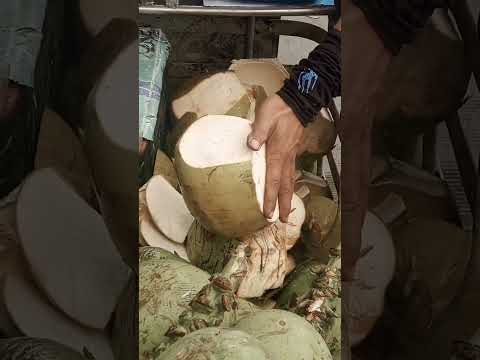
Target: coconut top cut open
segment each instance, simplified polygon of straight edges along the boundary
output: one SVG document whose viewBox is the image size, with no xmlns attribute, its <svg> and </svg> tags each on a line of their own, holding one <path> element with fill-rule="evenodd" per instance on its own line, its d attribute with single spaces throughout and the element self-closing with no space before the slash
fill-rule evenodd
<svg viewBox="0 0 480 360">
<path fill-rule="evenodd" d="M 127 282 L 130 270 L 122 260 L 112 240 L 102 217 L 83 200 L 52 169 L 43 169 L 35 172 L 27 178 L 19 196 L 17 208 L 18 239 L 37 283 L 45 292 L 49 299 L 67 314 L 84 325 L 99 329 L 103 329 L 109 320 L 116 304 Z"/>
<path fill-rule="evenodd" d="M 263 207 L 266 172 L 265 146 L 256 152 L 251 150 L 247 147 L 247 137 L 251 131 L 251 122 L 245 119 L 224 115 L 209 115 L 200 119 L 190 126 L 177 144 L 175 165 L 185 201 L 190 211 L 206 229 L 212 232 L 229 237 L 243 236 L 251 233 L 278 219 L 278 205 L 272 218 L 267 221 L 263 213 Z"/>
<path fill-rule="evenodd" d="M 84 348 L 97 359 L 113 360 L 114 359 L 108 338 L 103 331 L 96 330 L 83 327 L 68 317 L 52 305 L 27 277 L 19 274 L 9 274 L 5 280 L 3 292 L 3 298 L 11 318 L 22 333 L 28 336 L 49 339 L 70 347 L 84 354 Z"/>
</svg>

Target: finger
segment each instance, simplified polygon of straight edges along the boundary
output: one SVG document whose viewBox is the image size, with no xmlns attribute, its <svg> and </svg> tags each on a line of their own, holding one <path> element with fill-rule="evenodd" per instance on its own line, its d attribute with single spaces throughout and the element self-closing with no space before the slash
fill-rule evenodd
<svg viewBox="0 0 480 360">
<path fill-rule="evenodd" d="M 273 118 L 270 113 L 262 108 L 257 111 L 255 120 L 252 126 L 252 131 L 249 135 L 247 139 L 247 145 L 251 150 L 258 151 L 261 147 L 267 140 L 273 130 L 273 124 L 276 123 L 272 120 Z"/>
<path fill-rule="evenodd" d="M 294 190 L 295 166 L 295 151 L 291 151 L 285 161 L 283 165 L 283 169 L 284 171 L 282 175 L 278 198 L 279 202 L 280 221 L 287 224 L 291 209 L 291 203 Z"/>
<path fill-rule="evenodd" d="M 282 172 L 282 168 L 284 163 L 285 157 L 284 153 L 276 149 L 272 149 L 267 142 L 266 157 L 266 168 L 267 166 L 266 175 L 266 180 L 264 200 L 264 213 L 267 218 L 272 218 L 274 211 L 276 207 L 281 181 Z"/>
</svg>

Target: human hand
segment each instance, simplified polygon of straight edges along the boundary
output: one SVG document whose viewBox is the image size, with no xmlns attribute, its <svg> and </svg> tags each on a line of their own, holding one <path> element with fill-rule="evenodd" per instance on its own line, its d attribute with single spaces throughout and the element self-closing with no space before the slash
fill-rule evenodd
<svg viewBox="0 0 480 360">
<path fill-rule="evenodd" d="M 266 161 L 267 165 L 266 176 L 266 181 L 263 212 L 267 218 L 272 218 L 278 198 L 279 208 L 280 220 L 286 224 L 291 210 L 291 200 L 294 192 L 295 164 L 296 154 L 300 151 L 301 139 L 305 129 L 291 108 L 277 95 L 273 95 L 266 99 L 264 103 L 257 109 L 252 131 L 247 140 L 247 144 L 252 150 L 257 151 L 265 144 L 266 146 Z"/>
</svg>

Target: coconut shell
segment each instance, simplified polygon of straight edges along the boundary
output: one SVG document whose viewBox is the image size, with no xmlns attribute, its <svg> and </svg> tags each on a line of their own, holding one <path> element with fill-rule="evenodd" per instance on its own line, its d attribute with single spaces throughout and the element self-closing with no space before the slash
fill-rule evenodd
<svg viewBox="0 0 480 360">
<path fill-rule="evenodd" d="M 290 77 L 288 72 L 278 60 L 274 59 L 243 59 L 241 60 L 234 60 L 229 69 L 235 73 L 243 84 L 249 86 L 258 86 L 262 88 L 267 96 L 270 96 L 278 92 L 283 86 L 284 81 Z"/>
<path fill-rule="evenodd" d="M 185 162 L 180 151 L 182 140 L 176 146 L 175 165 L 181 189 L 187 206 L 191 213 L 208 231 L 229 238 L 244 236 L 253 233 L 269 224 L 262 211 L 257 198 L 256 187 L 252 170 L 253 160 L 230 164 L 199 168 L 193 167 Z M 245 121 L 247 120 L 238 118 L 208 116 L 199 121 L 210 124 L 216 121 Z M 272 222 L 278 219 L 278 207 L 272 220 Z M 265 153 L 261 151 L 254 156 L 262 157 Z"/>
<path fill-rule="evenodd" d="M 196 80 L 184 85 L 182 89 L 175 95 L 171 103 L 172 111 L 176 125 L 187 113 L 194 113 L 196 118 L 200 118 L 206 115 L 229 115 L 247 118 L 252 111 L 252 99 L 234 72 L 228 71 L 218 73 L 199 80 Z"/>
<path fill-rule="evenodd" d="M 209 283 L 210 275 L 202 270 L 183 261 L 176 260 L 161 251 L 156 251 L 156 256 L 148 255 L 149 260 L 145 262 L 145 256 L 140 262 L 139 295 L 139 359 L 148 359 L 155 348 L 169 340 L 165 335 L 168 329 L 177 322 L 179 317 L 198 292 Z"/>
<path fill-rule="evenodd" d="M 154 168 L 153 176 L 160 175 L 164 177 L 174 188 L 178 190 L 178 181 L 175 169 L 172 161 L 166 154 L 159 150 L 158 149 L 156 156 Z"/>
<path fill-rule="evenodd" d="M 389 289 L 389 298 L 397 304 L 402 304 L 396 310 L 403 330 L 411 334 L 426 335 L 430 334 L 430 323 L 440 316 L 450 304 L 459 291 L 465 276 L 471 250 L 471 241 L 468 235 L 461 229 L 454 225 L 443 221 L 428 219 L 418 219 L 394 229 L 392 233 L 395 242 L 397 257 L 397 264 L 393 281 Z"/>
<path fill-rule="evenodd" d="M 23 360 L 27 359 L 44 360 L 85 360 L 85 357 L 81 353 L 74 350 L 59 343 L 46 339 L 23 337 L 16 337 L 14 338 L 0 339 L 0 358 L 3 360 Z"/>
<path fill-rule="evenodd" d="M 332 357 L 324 340 L 311 324 L 301 317 L 288 311 L 278 310 L 263 310 L 255 313 L 240 320 L 233 328 L 245 332 L 258 338 L 261 342 L 267 354 L 271 359 L 282 360 L 300 359 L 309 360 L 330 360 Z"/>
<path fill-rule="evenodd" d="M 189 334 L 171 346 L 162 354 L 158 358 L 158 360 L 198 359 L 201 357 L 205 359 L 228 360 L 270 360 L 262 346 L 261 342 L 254 337 L 242 331 L 230 329 L 217 328 L 213 327 L 199 330 Z"/>
</svg>

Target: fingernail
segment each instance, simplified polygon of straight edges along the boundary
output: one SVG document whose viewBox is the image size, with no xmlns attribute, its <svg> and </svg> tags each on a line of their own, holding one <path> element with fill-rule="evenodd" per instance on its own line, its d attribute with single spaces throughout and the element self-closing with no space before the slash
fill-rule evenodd
<svg viewBox="0 0 480 360">
<path fill-rule="evenodd" d="M 252 148 L 256 150 L 258 150 L 260 146 L 260 144 L 256 139 L 252 138 L 250 140 L 249 138 L 249 143 Z"/>
</svg>

